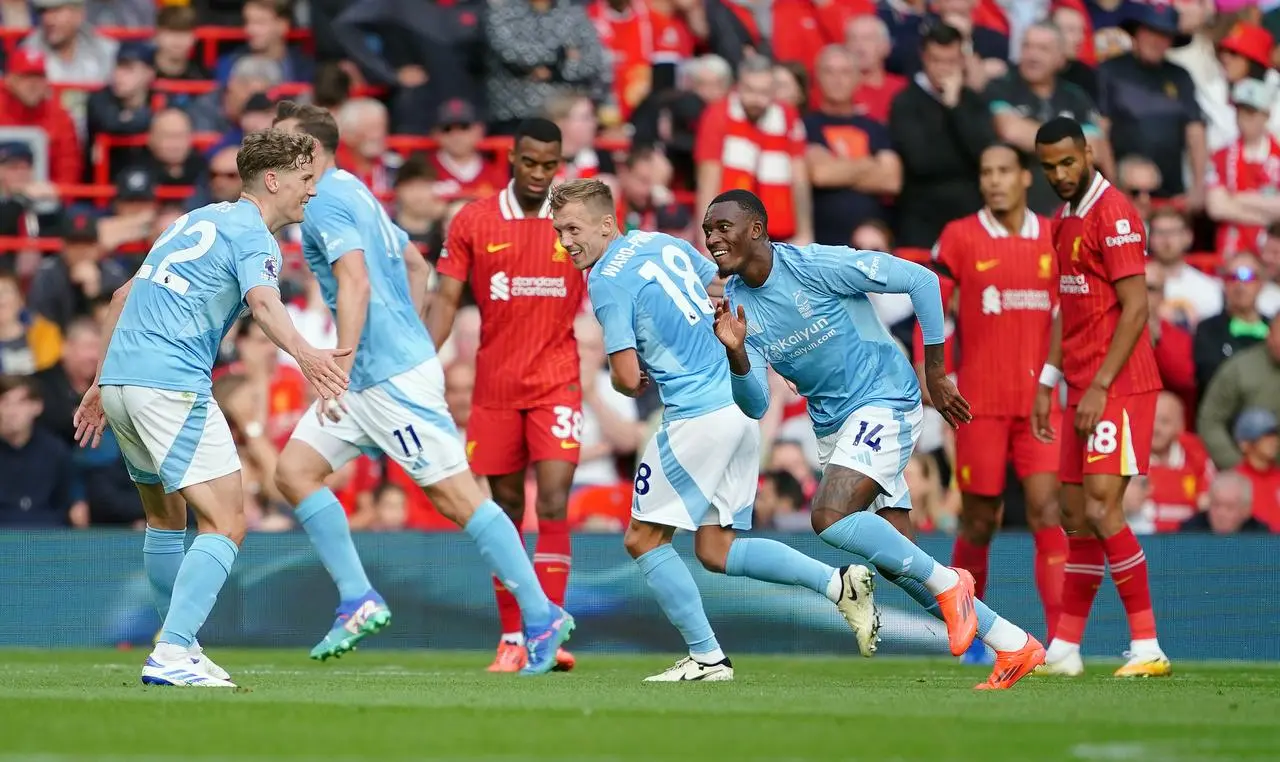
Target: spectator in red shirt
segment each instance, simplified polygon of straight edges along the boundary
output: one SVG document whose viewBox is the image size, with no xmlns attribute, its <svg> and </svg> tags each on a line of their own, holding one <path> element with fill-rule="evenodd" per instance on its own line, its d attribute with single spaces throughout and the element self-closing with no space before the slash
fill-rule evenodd
<svg viewBox="0 0 1280 762">
<path fill-rule="evenodd" d="M 1166 274 L 1164 266 L 1152 259 L 1146 262 L 1146 278 L 1148 301 L 1148 328 L 1162 382 L 1165 389 L 1179 396 L 1190 416 L 1195 411 L 1197 390 L 1192 336 L 1187 330 L 1163 317 L 1165 301 Z M 1186 424 L 1191 427 L 1195 418 L 1189 417 Z"/>
<path fill-rule="evenodd" d="M 0 93 L 0 126 L 36 127 L 44 130 L 48 138 L 49 177 L 52 182 L 59 184 L 72 184 L 80 181 L 83 159 L 75 126 L 69 114 L 51 95 L 44 56 L 31 50 L 17 50 L 9 55 L 3 89 Z"/>
<path fill-rule="evenodd" d="M 1169 391 L 1161 392 L 1157 400 L 1153 430 L 1151 459 L 1147 476 L 1149 488 L 1148 499 L 1153 506 L 1152 516 L 1155 532 L 1177 531 L 1182 523 L 1196 514 L 1207 504 L 1207 493 L 1215 475 L 1215 470 L 1199 438 L 1185 429 L 1185 411 L 1180 399 Z"/>
<path fill-rule="evenodd" d="M 355 98 L 344 103 L 340 108 L 337 118 L 341 133 L 341 142 L 335 156 L 338 166 L 357 176 L 376 194 L 386 193 L 392 189 L 392 182 L 387 161 L 387 139 L 389 131 L 389 116 L 386 107 L 380 102 L 371 98 Z"/>
<path fill-rule="evenodd" d="M 445 198 L 483 198 L 493 195 L 507 183 L 509 173 L 508 166 L 479 151 L 479 144 L 485 136 L 485 126 L 477 117 L 474 107 L 465 100 L 459 98 L 446 101 L 440 108 L 433 134 L 440 147 L 429 155 L 437 178 L 435 193 Z"/>
<path fill-rule="evenodd" d="M 849 21 L 846 31 L 846 44 L 854 55 L 858 71 L 859 83 L 854 95 L 854 100 L 866 116 L 882 124 L 887 124 L 892 101 L 907 85 L 907 78 L 885 71 L 885 62 L 891 52 L 892 44 L 887 26 L 879 17 L 872 15 L 861 15 Z"/>
<path fill-rule="evenodd" d="M 1280 532 L 1280 468 L 1275 464 L 1280 451 L 1280 434 L 1277 427 L 1277 418 L 1271 411 L 1260 408 L 1247 408 L 1237 419 L 1233 428 L 1233 435 L 1242 454 L 1243 458 L 1236 468 L 1236 472 L 1248 479 L 1252 486 L 1252 496 L 1253 516 L 1269 526 L 1272 532 Z"/>
</svg>

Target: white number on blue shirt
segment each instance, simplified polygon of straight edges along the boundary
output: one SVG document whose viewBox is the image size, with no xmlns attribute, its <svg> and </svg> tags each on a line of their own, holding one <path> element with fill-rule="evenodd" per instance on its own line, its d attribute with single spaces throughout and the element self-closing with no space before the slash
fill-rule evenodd
<svg viewBox="0 0 1280 762">
<path fill-rule="evenodd" d="M 171 290 L 180 295 L 185 295 L 190 287 L 190 282 L 179 275 L 168 270 L 172 265 L 192 261 L 207 254 L 217 239 L 216 227 L 212 221 L 200 220 L 184 230 L 190 214 L 184 214 L 176 220 L 152 247 L 152 252 L 167 244 L 181 232 L 184 235 L 194 235 L 199 238 L 194 245 L 175 251 L 165 256 L 155 268 L 147 264 L 142 265 L 137 274 L 138 280 L 149 280 Z"/>
<path fill-rule="evenodd" d="M 672 244 L 662 248 L 662 257 L 665 269 L 652 260 L 645 262 L 636 272 L 647 280 L 657 282 L 681 311 L 690 324 L 696 324 L 704 315 L 709 316 L 715 313 L 700 278 L 686 252 Z M 684 289 L 683 293 L 669 275 L 668 271 L 683 281 Z"/>
<path fill-rule="evenodd" d="M 388 257 L 392 259 L 398 259 L 402 257 L 402 253 L 398 245 L 394 226 L 384 208 L 367 188 L 357 181 L 356 186 L 359 195 L 375 214 L 378 219 L 381 237 Z M 337 179 L 355 181 L 359 179 L 345 170 L 338 170 Z"/>
</svg>

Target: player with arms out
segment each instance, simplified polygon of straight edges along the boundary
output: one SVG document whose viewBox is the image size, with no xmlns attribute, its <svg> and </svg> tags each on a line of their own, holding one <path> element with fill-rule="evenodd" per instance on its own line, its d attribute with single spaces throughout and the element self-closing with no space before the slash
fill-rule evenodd
<svg viewBox="0 0 1280 762">
<path fill-rule="evenodd" d="M 1157 397 L 1162 386 L 1149 334 L 1145 272 L 1146 256 L 1144 221 L 1128 199 L 1095 169 L 1093 155 L 1079 123 L 1061 116 L 1042 125 L 1035 140 L 1038 158 L 1050 184 L 1066 205 L 1055 221 L 1054 242 L 1058 260 L 1060 301 L 1060 341 L 1051 341 L 1034 405 L 1032 431 L 1045 442 L 1057 437 L 1051 421 L 1051 397 L 1064 377 L 1068 392 L 1061 443 L 1062 519 L 1070 542 L 1063 589 L 1063 611 L 1042 672 L 1075 676 L 1084 671 L 1079 649 L 1088 616 L 1107 563 L 1128 617 L 1132 637 L 1127 663 L 1114 673 L 1119 677 L 1168 676 L 1173 668 L 1158 643 L 1145 555 L 1125 519 L 1122 499 L 1131 476 L 1146 474 L 1149 462 Z"/>
<path fill-rule="evenodd" d="M 707 209 L 703 223 L 707 246 L 726 281 L 725 297 L 717 309 L 715 331 L 728 355 L 734 399 L 747 415 L 759 419 L 770 405 L 766 362 L 807 399 L 824 471 L 812 508 L 812 528 L 827 544 L 865 557 L 886 577 L 946 624 L 951 652 L 960 657 L 978 636 L 997 653 L 994 671 L 978 689 L 1008 689 L 1043 661 L 1044 649 L 1036 639 L 990 610 L 975 595 L 971 573 L 941 565 L 910 541 L 910 498 L 903 473 L 921 432 L 923 414 L 919 384 L 908 358 L 878 319 L 866 293 L 904 293 L 910 295 L 925 341 L 927 381 L 934 406 L 953 427 L 970 420 L 969 405 L 947 377 L 943 365 L 943 315 L 938 278 L 930 270 L 885 253 L 819 245 L 800 248 L 768 240 L 767 211 L 749 191 L 733 190 L 720 194 Z"/>
<path fill-rule="evenodd" d="M 277 127 L 316 138 L 317 193 L 302 223 L 303 251 L 336 322 L 339 343 L 356 345 L 354 356 L 342 359 L 352 378 L 341 405 L 319 401 L 299 423 L 280 458 L 275 477 L 282 493 L 296 507 L 298 518 L 340 591 L 336 623 L 310 654 L 320 660 L 351 650 L 360 639 L 388 624 L 391 616 L 386 604 L 370 584 L 354 547 L 343 508 L 323 480 L 365 450 L 377 449 L 396 461 L 425 491 L 442 515 L 456 523 L 473 539 L 490 568 L 516 592 L 527 630 L 525 674 L 545 673 L 555 665 L 555 653 L 574 627 L 572 618 L 545 596 L 514 527 L 495 503 L 485 499 L 467 465 L 465 452 L 445 403 L 443 371 L 420 315 L 428 267 L 408 235 L 391 221 L 379 201 L 358 178 L 332 164 L 340 136 L 334 117 L 322 108 L 285 102 L 277 106 Z"/>
<path fill-rule="evenodd" d="M 567 517 L 568 498 L 580 452 L 582 396 L 578 351 L 572 325 L 585 299 L 585 282 L 558 241 L 550 220 L 548 193 L 562 161 L 561 132 L 552 121 L 530 118 L 519 125 L 509 157 L 514 180 L 496 196 L 473 202 L 462 209 L 451 224 L 446 245 L 437 264 L 439 283 L 426 322 L 438 349 L 448 337 L 465 282 L 470 284 L 482 317 L 471 415 L 467 428 L 467 451 L 473 472 L 488 478 L 493 497 L 518 528 L 524 526 L 526 470 L 532 462 L 537 486 L 538 539 L 533 560 L 540 584 L 555 605 L 563 605 L 571 564 L 571 548 Z M 511 591 L 494 579 L 502 634 L 491 672 L 512 672 L 521 668 L 525 657 L 520 612 Z M 557 670 L 572 669 L 574 657 L 564 650 L 557 657 Z"/>
<path fill-rule="evenodd" d="M 303 207 L 315 193 L 312 138 L 270 130 L 247 135 L 236 158 L 244 189 L 239 202 L 211 204 L 181 216 L 158 238 L 135 276 L 114 294 L 105 323 L 110 342 L 97 377 L 76 412 L 77 440 L 96 446 L 105 425 L 113 429 L 131 477 L 140 493 L 148 522 L 143 548 L 144 567 L 163 621 L 161 634 L 142 671 L 143 684 L 234 688 L 229 676 L 203 654 L 196 638 L 230 572 L 246 530 L 239 458 L 226 419 L 211 394 L 211 372 L 221 340 L 247 307 L 270 339 L 297 360 L 300 369 L 323 401 L 338 398 L 347 386 L 347 372 L 335 362 L 350 354 L 351 349 L 319 350 L 309 346 L 293 326 L 279 295 L 280 250 L 274 234 L 286 225 L 302 221 Z M 199 533 L 184 555 L 188 504 L 196 514 Z"/>
<path fill-rule="evenodd" d="M 1062 578 L 1068 544 L 1060 524 L 1058 501 L 1059 452 L 1056 444 L 1041 442 L 1032 434 L 1030 412 L 1048 343 L 1056 299 L 1056 269 L 1050 222 L 1027 208 L 1027 191 L 1033 181 L 1028 157 L 1013 146 L 994 143 L 980 154 L 980 188 L 986 205 L 978 213 L 947 224 L 933 250 L 934 270 L 958 285 L 959 298 L 956 340 L 959 346 L 958 389 L 970 403 L 974 419 L 956 431 L 956 469 L 962 503 L 952 565 L 970 571 L 975 577 L 975 594 L 982 599 L 988 574 L 989 546 L 999 522 L 1008 462 L 1012 462 L 1026 494 L 1026 518 L 1035 542 L 1035 578 L 1044 610 L 1049 641 L 1052 637 L 1061 605 Z M 966 654 L 966 661 L 976 663 L 987 659 L 979 645 Z"/>
<path fill-rule="evenodd" d="M 806 587 L 834 602 L 854 630 L 863 656 L 874 654 L 878 623 L 873 601 L 872 571 L 858 564 L 835 569 L 774 540 L 737 538 L 736 531 L 750 529 L 760 461 L 760 427 L 734 404 L 728 368 L 713 331 L 713 309 L 705 288 L 716 276 L 716 267 L 685 241 L 664 234 L 638 231 L 622 234 L 616 223 L 614 199 L 607 185 L 593 178 L 566 182 L 552 191 L 551 206 L 555 228 L 575 267 L 587 271 L 592 306 L 603 329 L 614 388 L 630 397 L 640 394 L 652 379 L 658 386 L 664 407 L 662 426 L 645 449 L 635 475 L 632 518 L 623 540 L 627 551 L 635 559 L 662 610 L 686 640 L 690 655 L 648 681 L 732 681 L 734 668 L 717 643 L 692 576 L 670 543 L 677 528 L 695 533 L 695 555 L 708 571 Z"/>
</svg>

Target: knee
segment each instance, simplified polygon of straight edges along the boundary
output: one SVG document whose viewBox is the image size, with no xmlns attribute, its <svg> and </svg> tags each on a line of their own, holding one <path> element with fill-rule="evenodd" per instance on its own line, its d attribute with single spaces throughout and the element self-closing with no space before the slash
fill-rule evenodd
<svg viewBox="0 0 1280 762">
<path fill-rule="evenodd" d="M 560 487 L 551 487 L 545 488 L 540 485 L 535 505 L 536 514 L 539 520 L 563 520 L 567 517 L 568 489 Z"/>
<path fill-rule="evenodd" d="M 520 523 L 523 518 L 525 506 L 525 496 L 523 480 L 518 484 L 518 489 L 501 481 L 493 481 L 491 485 L 493 499 L 514 522 Z"/>
<path fill-rule="evenodd" d="M 225 536 L 239 547 L 243 544 L 247 531 L 247 521 L 243 511 L 237 511 L 236 513 L 214 519 L 209 528 L 211 532 Z"/>
<path fill-rule="evenodd" d="M 310 494 L 323 486 L 323 478 L 317 474 L 310 474 L 307 469 L 291 458 L 282 457 L 278 460 L 274 475 L 274 482 L 277 489 L 280 493 L 291 505 L 295 507 Z"/>
<path fill-rule="evenodd" d="M 695 554 L 701 564 L 705 569 L 714 573 L 722 574 L 726 572 L 730 543 L 722 542 L 719 538 L 709 537 L 700 533 L 695 541 Z"/>
<path fill-rule="evenodd" d="M 661 545 L 662 541 L 661 535 L 636 526 L 632 524 L 625 533 L 623 539 L 624 548 L 633 559 L 637 559 Z"/>
<path fill-rule="evenodd" d="M 996 531 L 996 516 L 994 512 L 980 509 L 978 510 L 962 510 L 959 520 L 959 533 L 967 541 L 976 545 L 989 545 Z"/>
<path fill-rule="evenodd" d="M 1032 529 L 1054 527 L 1064 524 L 1059 501 L 1056 496 L 1049 496 L 1038 501 L 1029 508 L 1029 523 L 1035 523 L 1039 526 L 1033 526 Z"/>
</svg>

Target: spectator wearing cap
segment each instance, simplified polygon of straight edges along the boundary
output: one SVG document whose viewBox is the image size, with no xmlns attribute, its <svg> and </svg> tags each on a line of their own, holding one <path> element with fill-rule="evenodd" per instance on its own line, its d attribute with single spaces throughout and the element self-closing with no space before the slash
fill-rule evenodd
<svg viewBox="0 0 1280 762">
<path fill-rule="evenodd" d="M 1198 388 L 1206 389 L 1219 368 L 1236 353 L 1264 341 L 1269 331 L 1269 320 L 1257 310 L 1256 303 L 1262 284 L 1258 259 L 1251 254 L 1243 253 L 1229 257 L 1222 271 L 1225 295 L 1225 307 L 1221 313 L 1201 321 L 1196 327 L 1193 356 L 1195 361 Z"/>
<path fill-rule="evenodd" d="M 108 87 L 92 92 L 87 107 L 87 145 L 92 153 L 96 136 L 101 134 L 118 135 L 138 135 L 145 134 L 152 119 L 151 90 L 155 77 L 153 64 L 154 50 L 147 42 L 127 41 L 120 45 Z M 135 148 L 113 148 L 107 160 L 110 167 L 118 168 L 139 158 L 140 150 Z"/>
<path fill-rule="evenodd" d="M 1211 151 L 1217 151 L 1232 144 L 1238 136 L 1237 108 L 1234 97 L 1236 85 L 1246 80 L 1269 81 L 1268 71 L 1271 67 L 1271 55 L 1274 44 L 1271 34 L 1257 24 L 1240 20 L 1219 31 L 1220 39 L 1216 41 L 1208 34 L 1197 35 L 1192 45 L 1177 51 L 1170 58 L 1188 70 L 1196 84 L 1198 100 L 1206 122 L 1207 141 Z M 1280 129 L 1280 111 L 1268 108 L 1267 112 L 1272 130 Z"/>
<path fill-rule="evenodd" d="M 193 132 L 190 118 L 184 111 L 174 108 L 166 108 L 157 113 L 150 126 L 146 155 L 141 163 L 149 170 L 157 186 L 175 186 L 194 187 L 203 183 L 207 170 L 207 161 L 193 148 Z"/>
<path fill-rule="evenodd" d="M 42 409 L 40 388 L 32 378 L 19 376 L 0 376 L 0 485 L 0 526 L 28 528 L 64 527 L 73 523 L 72 483 L 74 478 L 69 447 L 34 424 Z M 80 504 L 76 509 L 75 524 L 87 525 L 87 507 Z"/>
<path fill-rule="evenodd" d="M 215 132 L 225 134 L 238 126 L 252 96 L 265 93 L 283 83 L 283 73 L 280 63 L 259 55 L 247 55 L 237 59 L 225 84 L 221 90 L 201 96 L 195 100 L 187 110 L 191 116 L 196 132 Z"/>
<path fill-rule="evenodd" d="M 1145 269 L 1148 304 L 1148 329 L 1163 387 L 1176 394 L 1187 410 L 1194 410 L 1196 401 L 1196 383 L 1195 366 L 1192 360 L 1193 339 L 1187 329 L 1169 319 L 1165 308 L 1166 278 L 1166 268 L 1157 261 L 1148 258 Z"/>
<path fill-rule="evenodd" d="M 807 143 L 805 157 L 813 193 L 814 236 L 817 243 L 847 247 L 853 230 L 868 220 L 887 218 L 882 201 L 897 195 L 902 186 L 902 162 L 893 150 L 889 133 L 883 125 L 859 113 L 854 97 L 857 80 L 857 67 L 854 55 L 844 45 L 828 45 L 820 51 L 816 60 L 816 77 L 820 99 L 817 108 L 804 116 Z"/>
<path fill-rule="evenodd" d="M 623 231 L 638 230 L 658 231 L 684 238 L 692 222 L 692 217 L 687 208 L 677 203 L 669 186 L 673 172 L 670 164 L 662 153 L 652 147 L 641 147 L 630 152 L 625 161 L 618 169 L 618 223 Z"/>
<path fill-rule="evenodd" d="M 166 4 L 157 11 L 155 30 L 155 69 L 158 77 L 175 80 L 205 80 L 210 78 L 208 71 L 197 61 L 194 55 L 196 40 L 195 32 L 198 22 L 196 11 L 191 6 Z"/>
<path fill-rule="evenodd" d="M 247 55 L 262 56 L 277 63 L 281 68 L 283 81 L 311 83 L 314 76 L 314 62 L 304 53 L 289 44 L 288 36 L 292 26 L 293 0 L 246 0 L 243 5 L 243 27 L 246 37 L 246 45 L 242 48 L 225 55 L 218 61 L 214 75 L 219 84 L 226 84 L 237 61 Z"/>
<path fill-rule="evenodd" d="M 61 330 L 49 320 L 26 309 L 19 280 L 15 274 L 0 269 L 0 375 L 26 375 L 45 369 L 57 362 L 61 352 Z"/>
<path fill-rule="evenodd" d="M 33 5 L 40 13 L 39 29 L 21 43 L 24 49 L 42 54 L 46 58 L 49 80 L 55 83 L 101 84 L 107 81 L 114 66 L 118 43 L 97 33 L 86 20 L 84 0 L 33 0 Z"/>
<path fill-rule="evenodd" d="M 43 231 L 56 227 L 61 213 L 61 205 L 57 190 L 50 182 L 35 180 L 33 168 L 33 152 L 27 143 L 21 142 L 0 143 L 0 236 L 39 237 Z M 0 253 L 0 261 L 5 256 Z"/>
<path fill-rule="evenodd" d="M 371 98 L 354 98 L 340 106 L 336 119 L 340 129 L 341 141 L 335 157 L 337 166 L 356 175 L 377 195 L 391 191 L 399 161 L 399 156 L 388 152 L 389 116 L 387 109 L 381 102 Z"/>
<path fill-rule="evenodd" d="M 989 83 L 982 94 L 989 100 L 996 132 L 1000 139 L 1029 154 L 1034 154 L 1036 134 L 1042 124 L 1057 116 L 1067 116 L 1080 122 L 1094 152 L 1095 161 L 1105 175 L 1114 176 L 1114 165 L 1109 146 L 1102 131 L 1095 103 L 1084 91 L 1061 76 L 1066 60 L 1066 40 L 1060 29 L 1050 22 L 1038 22 L 1027 29 L 1022 37 L 1021 54 L 1016 68 Z M 1029 206 L 1040 215 L 1052 215 L 1062 204 L 1043 172 L 1033 172 L 1033 183 L 1028 196 Z"/>
<path fill-rule="evenodd" d="M 485 138 L 485 128 L 471 103 L 461 98 L 447 100 L 440 108 L 432 135 L 440 146 L 430 153 L 430 164 L 435 171 L 437 195 L 449 198 L 485 198 L 495 193 L 507 184 L 509 169 L 505 164 L 479 150 L 480 142 Z"/>
<path fill-rule="evenodd" d="M 1228 472 L 1219 476 L 1209 489 L 1207 509 L 1184 522 L 1178 529 L 1183 532 L 1210 532 L 1216 535 L 1267 532 L 1268 526 L 1256 518 L 1256 492 L 1249 479 L 1235 472 Z"/>
<path fill-rule="evenodd" d="M 1253 516 L 1269 526 L 1273 532 L 1280 532 L 1280 468 L 1277 464 L 1277 459 L 1280 455 L 1280 434 L 1277 429 L 1277 417 L 1272 411 L 1260 408 L 1249 408 L 1242 412 L 1233 426 L 1233 435 L 1243 457 L 1234 471 L 1249 480 L 1253 490 Z"/>
<path fill-rule="evenodd" d="M 91 315 L 95 302 L 104 297 L 108 297 L 128 280 L 128 274 L 116 263 L 102 258 L 103 248 L 99 242 L 97 220 L 89 213 L 75 213 L 68 216 L 61 234 L 64 241 L 60 257 L 47 257 L 33 278 L 28 298 L 29 306 L 39 314 L 54 322 L 64 330 L 76 318 Z"/>
<path fill-rule="evenodd" d="M 19 126 L 40 128 L 46 133 L 49 165 L 49 179 L 56 184 L 72 184 L 80 182 L 83 162 L 79 139 L 74 122 L 69 114 L 52 95 L 47 76 L 45 56 L 37 51 L 21 49 L 12 53 L 8 58 L 3 90 L 0 94 L 0 126 Z"/>
<path fill-rule="evenodd" d="M 1130 4 L 1124 26 L 1133 38 L 1133 50 L 1100 64 L 1099 73 L 1102 122 L 1117 157 L 1133 154 L 1148 156 L 1160 170 L 1163 182 L 1157 197 L 1170 198 L 1186 194 L 1188 207 L 1197 212 L 1203 208 L 1209 154 L 1206 141 L 1204 120 L 1197 101 L 1194 83 L 1185 69 L 1164 59 L 1171 46 L 1185 45 L 1191 39 L 1179 32 L 1177 12 L 1172 7 Z M 1184 154 L 1190 166 L 1189 182 L 1184 181 Z"/>
<path fill-rule="evenodd" d="M 1276 101 L 1275 86 L 1258 79 L 1249 78 L 1236 82 L 1231 93 L 1239 135 L 1230 143 L 1213 155 L 1207 182 L 1207 212 L 1218 224 L 1216 252 L 1225 258 L 1238 252 L 1259 252 L 1266 239 L 1266 227 L 1280 221 L 1280 150 L 1280 144 L 1268 130 L 1268 120 Z"/>
<path fill-rule="evenodd" d="M 1166 206 L 1155 210 L 1148 221 L 1149 235 L 1149 256 L 1163 266 L 1165 278 L 1165 315 L 1188 328 L 1193 328 L 1198 322 L 1221 312 L 1223 308 L 1223 287 L 1221 282 L 1187 263 L 1186 259 L 1193 242 L 1193 234 L 1188 216 L 1172 207 Z"/>
<path fill-rule="evenodd" d="M 1236 353 L 1215 374 L 1205 392 L 1199 411 L 1197 428 L 1216 466 L 1221 470 L 1234 467 L 1241 462 L 1243 455 L 1232 437 L 1232 423 L 1243 410 L 1253 407 L 1269 410 L 1273 415 L 1280 414 L 1280 394 L 1275 393 L 1280 387 L 1280 331 L 1269 331 L 1266 341 Z"/>
<path fill-rule="evenodd" d="M 861 114 L 883 125 L 887 123 L 892 101 L 909 83 L 905 77 L 887 72 L 885 68 L 886 60 L 890 54 L 893 42 L 884 20 L 875 15 L 863 14 L 854 17 L 847 22 L 845 33 L 845 45 L 853 55 L 857 71 L 854 101 Z"/>
</svg>

